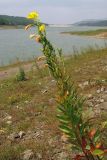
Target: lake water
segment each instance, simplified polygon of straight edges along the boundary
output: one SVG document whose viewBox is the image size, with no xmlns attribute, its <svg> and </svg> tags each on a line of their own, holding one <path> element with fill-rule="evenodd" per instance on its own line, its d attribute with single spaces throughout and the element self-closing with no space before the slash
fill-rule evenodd
<svg viewBox="0 0 107 160">
<path fill-rule="evenodd" d="M 34 59 L 32 58 L 42 54 L 40 50 L 41 46 L 35 42 L 36 41 L 30 39 L 29 36 L 32 33 L 34 33 L 34 29 L 28 30 L 30 31 L 26 31 L 23 29 L 4 29 L 6 30 L 1 29 L 0 32 L 0 65 L 5 65 L 11 63 L 12 63 L 17 59 L 23 60 L 27 60 Z M 66 34 L 60 34 L 60 32 L 70 31 L 74 31 L 95 29 L 99 29 L 99 27 L 47 27 L 47 35 L 50 41 L 53 42 L 54 46 L 57 48 L 62 48 L 65 55 L 66 54 L 73 54 L 73 50 L 74 46 L 79 50 L 80 50 L 89 46 L 93 46 L 97 45 L 101 47 L 103 47 L 107 42 L 107 38 L 106 40 L 102 39 L 91 38 L 87 37 L 73 36 Z"/>
</svg>

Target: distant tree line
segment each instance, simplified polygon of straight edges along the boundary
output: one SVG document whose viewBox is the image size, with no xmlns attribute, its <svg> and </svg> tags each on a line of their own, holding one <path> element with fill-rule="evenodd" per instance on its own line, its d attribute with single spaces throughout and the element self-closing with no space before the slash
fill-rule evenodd
<svg viewBox="0 0 107 160">
<path fill-rule="evenodd" d="M 33 21 L 28 19 L 24 17 L 17 17 L 4 15 L 0 15 L 0 25 L 26 25 L 33 22 Z"/>
<path fill-rule="evenodd" d="M 101 27 L 106 26 L 107 26 L 107 20 L 91 20 L 93 21 L 90 20 L 88 21 L 83 21 L 75 23 L 74 25 L 83 26 L 103 26 Z"/>
</svg>

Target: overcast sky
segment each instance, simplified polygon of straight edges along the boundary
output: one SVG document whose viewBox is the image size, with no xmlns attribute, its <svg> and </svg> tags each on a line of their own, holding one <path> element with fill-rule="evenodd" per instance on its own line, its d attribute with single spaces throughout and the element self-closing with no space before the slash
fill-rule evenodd
<svg viewBox="0 0 107 160">
<path fill-rule="evenodd" d="M 0 0 L 0 14 L 4 15 L 4 14 L 8 15 L 19 16 L 25 16 L 30 12 L 36 10 L 38 11 L 43 22 L 50 23 L 64 24 L 68 23 L 71 24 L 78 21 L 86 19 L 107 19 L 107 0 Z"/>
</svg>

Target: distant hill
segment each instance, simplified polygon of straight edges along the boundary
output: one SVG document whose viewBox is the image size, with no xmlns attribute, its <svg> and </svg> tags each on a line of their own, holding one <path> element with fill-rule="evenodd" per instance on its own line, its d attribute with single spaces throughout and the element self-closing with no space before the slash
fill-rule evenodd
<svg viewBox="0 0 107 160">
<path fill-rule="evenodd" d="M 101 26 L 101 27 L 105 26 L 103 27 L 107 26 L 107 20 L 85 20 L 87 21 L 82 21 L 75 23 L 74 24 L 74 25 L 81 26 Z"/>
<path fill-rule="evenodd" d="M 28 19 L 24 17 L 19 17 L 4 15 L 0 15 L 0 25 L 26 25 L 33 22 L 33 21 Z"/>
</svg>

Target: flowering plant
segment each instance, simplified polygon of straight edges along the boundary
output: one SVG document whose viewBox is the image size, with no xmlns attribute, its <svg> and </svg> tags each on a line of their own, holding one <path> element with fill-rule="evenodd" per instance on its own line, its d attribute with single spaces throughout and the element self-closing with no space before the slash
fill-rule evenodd
<svg viewBox="0 0 107 160">
<path fill-rule="evenodd" d="M 76 153 L 79 153 L 73 158 L 76 160 L 82 160 L 85 156 L 85 159 L 90 160 L 103 160 L 105 152 L 104 148 L 101 142 L 101 138 L 99 130 L 90 125 L 88 121 L 83 119 L 83 113 L 84 99 L 78 95 L 77 91 L 74 85 L 70 80 L 69 76 L 66 75 L 63 58 L 62 55 L 62 50 L 60 49 L 56 50 L 47 38 L 46 35 L 46 29 L 45 25 L 40 22 L 38 18 L 39 14 L 36 12 L 31 12 L 27 17 L 34 20 L 34 26 L 35 24 L 39 32 L 31 36 L 33 38 L 43 46 L 43 53 L 46 59 L 46 61 L 52 75 L 56 81 L 59 92 L 59 94 L 57 98 L 58 106 L 58 114 L 57 116 L 60 122 L 60 129 L 67 137 L 72 145 L 72 150 L 77 151 Z M 24 29 L 27 29 L 33 25 L 29 25 Z"/>
</svg>

